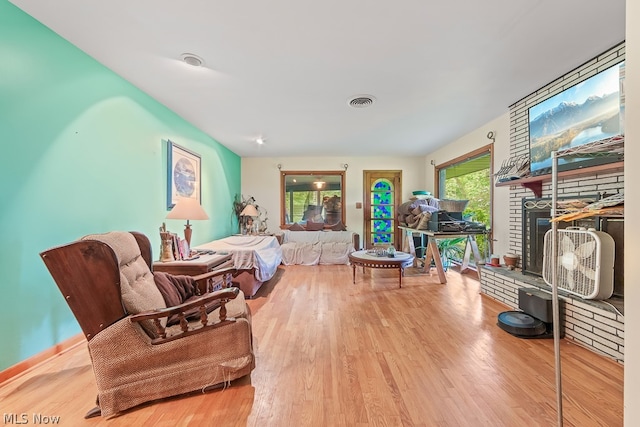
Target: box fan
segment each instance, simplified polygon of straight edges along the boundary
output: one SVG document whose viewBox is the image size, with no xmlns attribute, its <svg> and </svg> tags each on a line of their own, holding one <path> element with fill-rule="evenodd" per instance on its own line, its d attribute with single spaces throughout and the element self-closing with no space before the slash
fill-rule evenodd
<svg viewBox="0 0 640 427">
<path fill-rule="evenodd" d="M 569 228 L 556 230 L 558 234 L 557 249 L 557 272 L 556 283 L 558 288 L 585 299 L 609 299 L 613 293 L 614 283 L 614 255 L 615 251 L 613 238 L 605 232 L 575 227 L 567 227 Z M 543 278 L 547 284 L 552 285 L 552 248 L 553 230 L 548 230 L 544 236 Z"/>
</svg>

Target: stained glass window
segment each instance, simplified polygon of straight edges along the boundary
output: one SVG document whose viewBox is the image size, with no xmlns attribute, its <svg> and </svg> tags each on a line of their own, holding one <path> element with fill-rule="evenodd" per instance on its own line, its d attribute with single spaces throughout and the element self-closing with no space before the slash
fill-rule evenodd
<svg viewBox="0 0 640 427">
<path fill-rule="evenodd" d="M 373 216 L 376 218 L 393 218 L 393 211 L 394 207 L 392 206 L 375 206 L 374 204 L 373 212 Z"/>
<path fill-rule="evenodd" d="M 391 204 L 392 202 L 392 197 L 393 193 L 390 191 L 386 191 L 384 192 L 380 192 L 372 193 L 372 203 L 373 205 L 380 204 Z"/>
<path fill-rule="evenodd" d="M 372 233 L 372 235 L 371 239 L 374 245 L 383 244 L 393 244 L 393 234 L 391 233 L 382 233 L 384 234 L 376 233 Z"/>
<path fill-rule="evenodd" d="M 371 189 L 371 205 L 372 211 L 371 232 L 372 230 L 371 241 L 375 244 L 392 244 L 393 240 L 395 224 L 393 203 L 394 199 L 394 191 L 393 184 L 387 179 L 379 179 L 374 182 Z"/>
<path fill-rule="evenodd" d="M 392 185 L 389 181 L 385 179 L 382 179 L 375 182 L 373 188 L 374 191 L 379 191 L 392 190 Z"/>
</svg>

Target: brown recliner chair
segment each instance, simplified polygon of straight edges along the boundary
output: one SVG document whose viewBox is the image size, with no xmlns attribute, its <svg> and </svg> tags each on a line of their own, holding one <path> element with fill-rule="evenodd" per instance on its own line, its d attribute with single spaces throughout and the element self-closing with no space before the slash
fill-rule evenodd
<svg viewBox="0 0 640 427">
<path fill-rule="evenodd" d="M 142 403 L 198 390 L 206 391 L 248 374 L 255 366 L 252 344 L 250 312 L 241 290 L 229 287 L 231 278 L 227 271 L 216 271 L 193 277 L 194 281 L 204 281 L 206 288 L 212 276 L 223 274 L 224 289 L 192 297 L 190 301 L 168 308 L 164 296 L 156 285 L 151 268 L 151 250 L 148 238 L 141 233 L 111 232 L 103 234 L 87 236 L 78 241 L 42 252 L 41 256 L 79 323 L 87 339 L 98 391 L 97 407 L 88 412 L 86 418 L 99 415 L 110 417 Z M 183 276 L 176 276 L 182 280 L 191 280 Z"/>
</svg>

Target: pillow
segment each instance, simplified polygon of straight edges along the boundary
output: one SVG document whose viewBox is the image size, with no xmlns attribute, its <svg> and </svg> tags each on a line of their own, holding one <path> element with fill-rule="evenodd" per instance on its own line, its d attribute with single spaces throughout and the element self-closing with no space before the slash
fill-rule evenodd
<svg viewBox="0 0 640 427">
<path fill-rule="evenodd" d="M 158 289 L 161 293 L 165 301 L 167 307 L 171 307 L 176 306 L 182 303 L 183 299 L 178 290 L 173 284 L 170 279 L 170 277 L 167 273 L 161 272 L 153 272 L 154 278 L 155 283 Z"/>
<path fill-rule="evenodd" d="M 302 225 L 298 223 L 293 223 L 289 228 L 290 231 L 305 231 L 305 229 Z"/>
<path fill-rule="evenodd" d="M 331 226 L 331 230 L 334 231 L 345 231 L 347 230 L 345 226 L 342 222 L 341 220 L 335 224 Z"/>
<path fill-rule="evenodd" d="M 179 275 L 173 275 L 163 272 L 153 272 L 155 283 L 162 295 L 168 307 L 172 307 L 187 302 L 197 299 L 199 296 L 195 294 L 196 288 L 196 284 L 191 276 Z M 200 316 L 199 307 L 195 307 L 183 313 L 188 321 L 197 320 Z M 217 308 L 222 304 L 217 300 L 206 304 L 206 312 L 209 313 Z M 176 314 L 170 316 L 167 321 L 167 327 L 179 323 L 179 316 Z"/>
<path fill-rule="evenodd" d="M 309 231 L 320 231 L 324 229 L 324 223 L 320 222 L 307 221 L 306 230 Z"/>
</svg>

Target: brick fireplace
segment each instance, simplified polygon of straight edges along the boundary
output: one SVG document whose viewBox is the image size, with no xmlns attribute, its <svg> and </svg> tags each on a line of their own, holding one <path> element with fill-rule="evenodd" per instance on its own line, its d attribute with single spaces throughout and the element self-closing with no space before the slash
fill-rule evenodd
<svg viewBox="0 0 640 427">
<path fill-rule="evenodd" d="M 522 256 L 521 265 L 523 274 L 538 276 L 542 276 L 544 235 L 551 227 L 551 206 L 552 202 L 550 198 L 523 198 L 522 203 Z M 571 222 L 560 222 L 557 227 L 562 228 L 573 226 L 603 231 L 611 235 L 615 243 L 614 288 L 613 297 L 618 298 L 624 298 L 624 219 L 611 217 L 593 217 Z M 589 200 L 597 201 L 600 195 L 595 193 Z"/>
<path fill-rule="evenodd" d="M 551 198 L 551 177 L 542 175 L 529 181 L 501 183 L 497 185 L 509 187 L 509 251 L 520 256 L 519 268 L 513 272 L 501 267 L 483 266 L 481 278 L 481 292 L 513 308 L 518 309 L 518 288 L 535 287 L 550 292 L 550 288 L 539 276 L 542 264 L 541 238 L 548 227 L 549 209 L 539 208 L 527 213 L 525 205 Z M 562 321 L 566 339 L 574 340 L 595 351 L 624 364 L 624 318 L 623 235 L 624 219 L 591 218 L 579 224 L 563 224 L 591 227 L 605 231 L 612 235 L 616 243 L 615 289 L 613 298 L 608 301 L 585 300 L 559 290 L 564 306 Z M 624 59 L 626 46 L 622 43 L 510 106 L 510 156 L 528 155 L 529 142 L 528 127 L 528 108 L 565 88 L 573 85 L 598 71 Z M 571 171 L 566 171 L 558 176 L 558 198 L 581 197 L 601 197 L 622 191 L 624 186 L 624 172 L 622 163 L 618 163 Z"/>
</svg>

